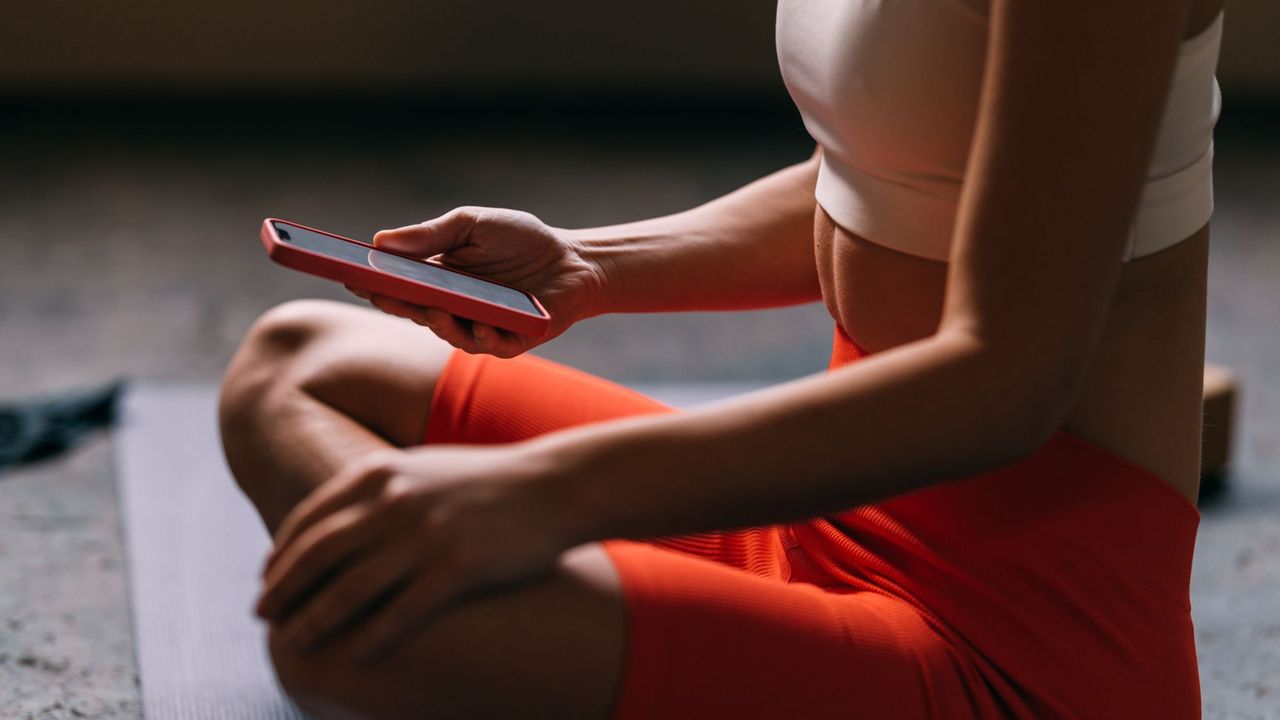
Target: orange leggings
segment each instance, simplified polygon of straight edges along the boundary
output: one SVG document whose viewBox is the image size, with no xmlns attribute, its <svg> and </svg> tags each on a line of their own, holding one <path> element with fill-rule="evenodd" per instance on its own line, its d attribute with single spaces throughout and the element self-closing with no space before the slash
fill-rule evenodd
<svg viewBox="0 0 1280 720">
<path fill-rule="evenodd" d="M 1199 516 L 1194 507 L 1153 474 L 1076 436 L 1061 431 L 1032 456 L 999 470 L 942 483 L 909 495 L 796 523 L 639 541 L 609 540 L 601 543 L 620 574 L 629 624 L 625 672 L 615 718 L 911 718 L 1199 718 L 1199 688 L 1188 596 L 1191 555 Z M 425 442 L 478 444 L 516 441 L 567 427 L 633 415 L 676 411 L 640 393 L 533 355 L 506 360 L 454 352 L 436 386 Z M 837 327 L 832 368 L 864 355 Z"/>
<path fill-rule="evenodd" d="M 777 526 L 717 532 L 640 542 L 612 540 L 602 543 L 621 576 L 629 623 L 626 669 L 615 718 L 850 718 L 963 718 L 971 715 L 961 672 L 943 639 L 906 603 L 877 593 L 818 588 L 793 563 Z M 508 443 L 581 423 L 674 410 L 633 390 L 533 355 L 506 360 L 455 352 L 439 381 L 427 426 L 426 443 Z"/>
</svg>

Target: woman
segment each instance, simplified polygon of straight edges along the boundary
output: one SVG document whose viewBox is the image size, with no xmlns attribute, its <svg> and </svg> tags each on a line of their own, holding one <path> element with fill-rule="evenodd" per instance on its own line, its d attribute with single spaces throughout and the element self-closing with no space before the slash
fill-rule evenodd
<svg viewBox="0 0 1280 720">
<path fill-rule="evenodd" d="M 231 468 L 276 537 L 258 610 L 270 622 L 272 654 L 285 689 L 320 715 L 388 717 L 1199 717 L 1199 691 L 1187 586 L 1195 533 L 1211 159 L 1221 0 L 1135 0 L 1123 3 L 781 0 L 777 42 L 784 78 L 821 149 L 813 158 L 683 214 L 613 228 L 565 231 L 518 212 L 467 207 L 375 238 L 384 247 L 433 257 L 531 291 L 545 302 L 559 332 L 596 313 L 768 307 L 823 299 L 837 324 L 830 371 L 686 413 L 525 352 L 532 340 L 382 297 L 366 299 L 435 333 L 334 303 L 291 303 L 266 314 L 252 330 L 226 376 L 221 423 Z"/>
</svg>

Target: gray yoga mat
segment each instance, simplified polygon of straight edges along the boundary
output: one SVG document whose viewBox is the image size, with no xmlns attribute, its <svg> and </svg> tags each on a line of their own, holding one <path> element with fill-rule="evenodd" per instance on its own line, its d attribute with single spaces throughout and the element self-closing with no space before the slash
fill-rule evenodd
<svg viewBox="0 0 1280 720">
<path fill-rule="evenodd" d="M 151 720 L 283 720 L 303 717 L 279 690 L 265 652 L 263 628 L 250 614 L 259 570 L 269 539 L 252 507 L 243 499 L 226 469 L 217 438 L 214 386 L 132 386 L 125 397 L 121 424 L 116 436 L 117 474 L 123 505 L 137 656 L 145 716 Z"/>
<path fill-rule="evenodd" d="M 131 386 L 124 400 L 122 418 L 116 437 L 117 475 L 123 504 L 137 654 L 144 711 L 148 720 L 300 720 L 303 716 L 279 690 L 265 652 L 262 628 L 250 611 L 258 586 L 258 574 L 269 540 L 253 509 L 238 491 L 225 466 L 215 427 L 216 388 L 204 385 L 139 385 Z M 760 387 L 747 384 L 647 385 L 636 388 L 677 407 L 687 407 Z"/>
</svg>

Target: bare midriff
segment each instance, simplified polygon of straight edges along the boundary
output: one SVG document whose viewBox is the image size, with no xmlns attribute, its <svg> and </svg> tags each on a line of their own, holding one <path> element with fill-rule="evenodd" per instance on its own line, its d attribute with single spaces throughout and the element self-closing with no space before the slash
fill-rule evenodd
<svg viewBox="0 0 1280 720">
<path fill-rule="evenodd" d="M 1197 494 L 1199 478 L 1207 264 L 1209 231 L 1207 226 L 1181 242 L 1155 253 L 1125 263 L 1091 368 L 1062 428 L 1153 472 L 1193 503 Z M 860 348 L 873 353 L 933 335 L 940 321 L 948 264 L 885 248 L 839 227 L 819 206 L 815 220 L 815 253 L 823 296 L 829 312 Z"/>
<path fill-rule="evenodd" d="M 1126 261 L 1117 285 L 1104 330 L 1085 382 L 1061 427 L 1154 473 L 1194 504 L 1198 493 L 1202 434 L 1203 377 L 1209 225 L 1159 252 Z M 815 219 L 815 252 L 822 292 L 828 310 L 858 346 L 872 353 L 926 337 L 936 332 L 942 310 L 947 264 L 889 249 L 839 227 L 819 205 Z M 1203 32 L 1223 8 L 1223 0 L 1204 0 L 1193 5 L 1185 35 L 1190 38 Z"/>
</svg>

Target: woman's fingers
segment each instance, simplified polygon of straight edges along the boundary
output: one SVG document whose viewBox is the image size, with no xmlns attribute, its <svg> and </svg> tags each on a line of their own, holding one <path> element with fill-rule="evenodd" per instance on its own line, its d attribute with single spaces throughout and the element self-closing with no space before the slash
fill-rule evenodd
<svg viewBox="0 0 1280 720">
<path fill-rule="evenodd" d="M 474 338 L 469 328 L 465 327 L 462 322 L 450 314 L 437 308 L 415 305 L 393 298 L 376 294 L 366 293 L 365 298 L 375 307 L 383 312 L 410 320 L 433 331 L 442 339 L 454 346 L 475 353 Z"/>
<path fill-rule="evenodd" d="M 357 558 L 352 566 L 342 572 L 340 576 L 322 588 L 279 627 L 280 639 L 294 647 L 305 650 L 317 649 L 337 633 L 350 626 L 376 601 L 392 593 L 409 573 L 415 564 L 415 548 L 405 543 L 385 543 L 368 549 Z"/>
<path fill-rule="evenodd" d="M 367 301 L 371 298 L 372 294 L 368 291 L 348 284 L 344 284 L 344 287 L 355 296 L 363 300 Z"/>
<path fill-rule="evenodd" d="M 332 479 L 313 491 L 301 501 L 287 514 L 276 532 L 273 549 L 269 555 L 263 571 L 264 577 L 268 574 L 291 544 L 313 525 L 335 513 L 341 508 L 372 496 L 381 490 L 382 484 L 395 473 L 389 462 L 383 460 L 380 453 L 367 459 L 359 465 Z"/>
<path fill-rule="evenodd" d="M 354 295 L 368 302 L 376 308 L 388 314 L 410 320 L 420 325 L 427 326 L 426 317 L 426 307 L 405 302 L 401 300 L 350 286 L 346 286 Z"/>
<path fill-rule="evenodd" d="M 351 556 L 372 543 L 384 529 L 374 513 L 361 506 L 353 506 L 334 514 L 302 534 L 280 557 L 278 561 L 268 572 L 264 582 L 264 588 L 256 607 L 256 612 L 265 619 L 276 621 L 291 611 L 305 593 L 309 592 Z"/>
<path fill-rule="evenodd" d="M 530 350 L 531 342 L 528 336 L 504 330 L 495 329 L 496 339 L 492 347 L 488 352 L 500 358 L 511 358 Z"/>
<path fill-rule="evenodd" d="M 480 322 L 464 321 L 441 309 L 410 304 L 394 298 L 370 293 L 360 289 L 347 286 L 350 291 L 386 313 L 410 320 L 433 331 L 436 335 L 453 346 L 470 353 L 485 353 L 504 358 L 514 357 L 528 350 L 531 344 L 527 336 L 500 329 Z"/>
<path fill-rule="evenodd" d="M 511 358 L 528 350 L 531 344 L 527 336 L 500 329 L 483 323 L 463 321 L 439 309 L 427 308 L 426 315 L 431 327 L 440 337 L 456 347 L 470 353 L 486 353 L 502 358 Z"/>
<path fill-rule="evenodd" d="M 466 352 L 474 354 L 484 352 L 478 344 L 475 333 L 475 322 L 464 320 L 437 308 L 426 308 L 424 314 L 425 324 L 442 339 L 454 346 Z"/>
<path fill-rule="evenodd" d="M 378 309 L 386 313 L 412 320 L 416 322 L 424 317 L 425 308 L 402 301 L 388 296 L 370 293 L 367 300 Z"/>
<path fill-rule="evenodd" d="M 375 613 L 362 627 L 358 638 L 353 639 L 351 649 L 353 656 L 359 660 L 366 663 L 375 661 L 393 649 L 398 642 L 416 627 L 447 606 L 458 594 L 462 585 L 462 580 L 453 576 L 446 566 L 436 566 L 429 569 L 425 568 L 409 585 Z"/>
<path fill-rule="evenodd" d="M 373 244 L 378 248 L 426 257 L 446 252 L 464 246 L 469 242 L 471 232 L 481 220 L 484 213 L 483 208 L 459 207 L 439 217 L 414 225 L 380 231 L 375 234 Z"/>
<path fill-rule="evenodd" d="M 476 349 L 481 352 L 492 354 L 495 347 L 502 341 L 496 329 L 489 325 L 477 322 L 472 322 L 472 336 Z"/>
</svg>

